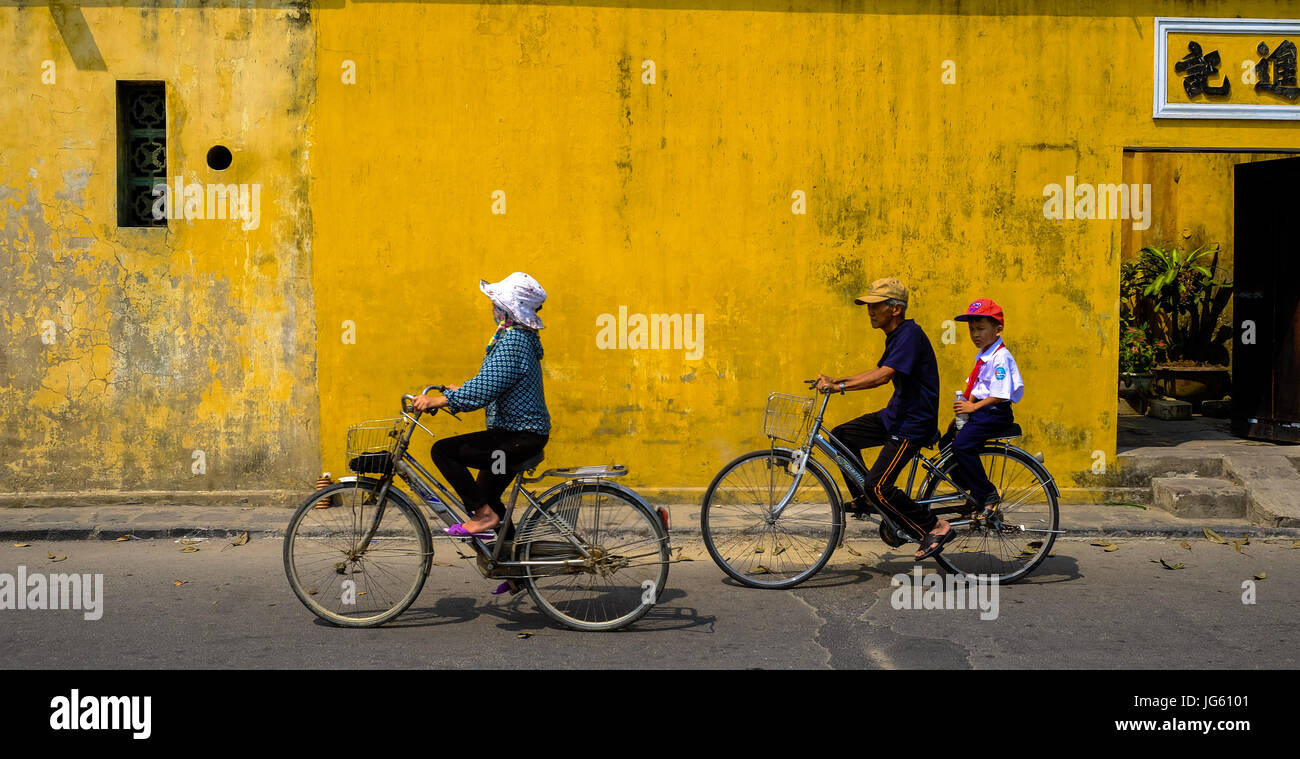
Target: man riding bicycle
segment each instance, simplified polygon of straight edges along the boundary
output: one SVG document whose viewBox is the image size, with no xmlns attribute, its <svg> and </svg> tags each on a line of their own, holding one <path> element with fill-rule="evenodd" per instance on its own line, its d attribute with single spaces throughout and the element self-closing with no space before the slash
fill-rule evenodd
<svg viewBox="0 0 1300 759">
<path fill-rule="evenodd" d="M 930 341 L 918 324 L 905 316 L 908 305 L 908 290 L 895 277 L 874 280 L 868 293 L 854 300 L 857 305 L 866 305 L 872 326 L 886 333 L 884 353 L 874 369 L 836 379 L 820 373 L 816 388 L 825 393 L 870 389 L 892 382 L 894 392 L 885 408 L 834 427 L 831 434 L 847 446 L 866 470 L 860 451 L 867 447 L 882 446 L 874 465 L 867 472 L 864 492 L 850 472 L 844 472 L 845 480 L 854 498 L 845 508 L 851 513 L 868 513 L 873 506 L 885 509 L 922 543 L 914 557 L 919 561 L 936 554 L 956 535 L 951 526 L 911 500 L 907 493 L 895 486 L 895 480 L 906 464 L 927 444 L 937 437 L 939 398 L 938 364 Z"/>
</svg>

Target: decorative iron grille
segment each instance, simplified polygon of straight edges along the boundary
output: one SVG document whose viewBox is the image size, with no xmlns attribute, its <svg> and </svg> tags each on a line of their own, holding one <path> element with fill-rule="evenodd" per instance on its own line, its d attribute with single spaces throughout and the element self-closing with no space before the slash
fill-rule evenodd
<svg viewBox="0 0 1300 759">
<path fill-rule="evenodd" d="M 156 219 L 154 209 L 160 199 L 153 194 L 154 185 L 167 183 L 166 158 L 166 100 L 164 83 L 119 81 L 117 85 L 118 111 L 118 225 L 132 227 L 167 227 L 166 215 Z"/>
</svg>

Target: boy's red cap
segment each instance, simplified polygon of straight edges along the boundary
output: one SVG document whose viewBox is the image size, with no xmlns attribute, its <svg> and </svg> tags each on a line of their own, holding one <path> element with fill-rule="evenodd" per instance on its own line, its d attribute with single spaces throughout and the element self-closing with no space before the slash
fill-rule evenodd
<svg viewBox="0 0 1300 759">
<path fill-rule="evenodd" d="M 992 318 L 1001 324 L 1004 324 L 1004 316 L 1002 308 L 995 302 L 990 299 L 978 299 L 970 304 L 967 313 L 955 317 L 955 321 L 970 321 L 976 317 L 987 317 Z"/>
</svg>

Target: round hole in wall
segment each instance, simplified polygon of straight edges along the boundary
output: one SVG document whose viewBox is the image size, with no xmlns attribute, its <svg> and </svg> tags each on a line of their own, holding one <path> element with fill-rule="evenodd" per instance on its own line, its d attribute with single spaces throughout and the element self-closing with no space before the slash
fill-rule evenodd
<svg viewBox="0 0 1300 759">
<path fill-rule="evenodd" d="M 209 167 L 214 170 L 219 171 L 224 170 L 230 166 L 232 162 L 232 154 L 230 150 L 224 146 L 220 145 L 215 145 L 208 151 L 206 160 Z"/>
</svg>

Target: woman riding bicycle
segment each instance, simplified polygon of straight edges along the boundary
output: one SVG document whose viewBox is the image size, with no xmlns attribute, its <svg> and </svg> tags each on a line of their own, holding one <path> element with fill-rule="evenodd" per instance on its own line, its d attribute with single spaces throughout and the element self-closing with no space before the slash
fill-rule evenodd
<svg viewBox="0 0 1300 759">
<path fill-rule="evenodd" d="M 479 374 L 461 386 L 450 386 L 444 396 L 417 395 L 412 404 L 419 412 L 444 407 L 455 413 L 485 408 L 487 430 L 438 440 L 431 449 L 431 459 L 471 513 L 471 519 L 447 529 L 448 534 L 490 539 L 506 511 L 501 496 L 521 465 L 541 452 L 549 439 L 550 419 L 545 403 L 540 362 L 543 351 L 537 331 L 545 327 L 537 316 L 547 295 L 535 278 L 517 271 L 494 285 L 481 280 L 480 288 L 492 303 L 496 330 L 488 344 Z M 468 466 L 479 470 L 477 483 L 471 475 Z"/>
</svg>

